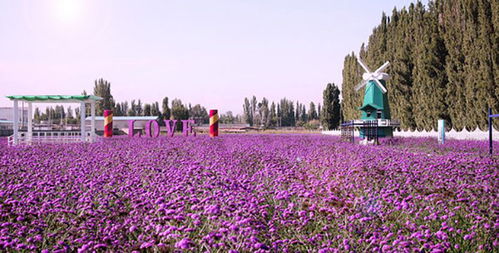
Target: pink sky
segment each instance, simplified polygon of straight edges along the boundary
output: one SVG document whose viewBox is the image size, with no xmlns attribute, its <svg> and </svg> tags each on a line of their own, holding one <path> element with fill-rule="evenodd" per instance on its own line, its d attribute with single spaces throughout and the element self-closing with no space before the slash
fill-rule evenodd
<svg viewBox="0 0 499 253">
<path fill-rule="evenodd" d="M 398 8 L 409 5 L 410 0 L 376 1 L 228 1 L 92 1 L 74 0 L 14 1 L 0 0 L 0 35 L 0 106 L 12 106 L 5 95 L 78 94 L 85 90 L 91 94 L 94 80 L 102 77 L 112 83 L 112 92 L 116 101 L 139 99 L 145 102 L 161 101 L 162 97 L 178 98 L 187 103 L 199 103 L 208 108 L 218 108 L 221 112 L 230 111 L 240 114 L 244 97 L 255 95 L 260 99 L 264 96 L 275 101 L 283 97 L 309 105 L 309 101 L 322 102 L 322 90 L 329 81 L 340 85 L 343 59 L 349 52 L 358 50 L 362 42 L 366 41 L 374 26 L 379 23 L 382 10 L 390 14 L 394 6 Z"/>
</svg>

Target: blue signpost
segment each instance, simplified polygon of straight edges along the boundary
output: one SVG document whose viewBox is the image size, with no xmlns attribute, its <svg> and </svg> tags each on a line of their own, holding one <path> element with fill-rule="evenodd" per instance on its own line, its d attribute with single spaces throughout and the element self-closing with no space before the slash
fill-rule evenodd
<svg viewBox="0 0 499 253">
<path fill-rule="evenodd" d="M 499 114 L 492 114 L 492 110 L 493 109 L 489 108 L 488 113 L 488 117 L 489 135 L 489 154 L 492 155 L 493 151 L 492 131 L 493 128 L 492 123 L 492 118 L 497 117 L 499 117 Z"/>
</svg>

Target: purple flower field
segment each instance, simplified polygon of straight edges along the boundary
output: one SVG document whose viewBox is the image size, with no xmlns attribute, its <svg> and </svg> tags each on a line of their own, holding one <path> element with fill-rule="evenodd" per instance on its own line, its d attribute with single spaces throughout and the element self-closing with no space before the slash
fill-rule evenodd
<svg viewBox="0 0 499 253">
<path fill-rule="evenodd" d="M 325 252 L 415 252 L 487 252 L 499 250 L 499 207 L 498 152 L 494 159 L 487 155 L 487 143 L 483 141 L 450 141 L 440 148 L 434 139 L 402 139 L 384 140 L 385 146 L 362 146 L 343 143 L 336 137 L 317 135 L 226 135 L 214 139 L 204 136 L 149 139 L 141 138 L 115 138 L 97 143 L 15 147 L 0 146 L 0 250 L 56 252 L 131 251 L 170 252 L 174 251 L 247 252 L 251 251 L 294 252 L 300 251 Z"/>
</svg>

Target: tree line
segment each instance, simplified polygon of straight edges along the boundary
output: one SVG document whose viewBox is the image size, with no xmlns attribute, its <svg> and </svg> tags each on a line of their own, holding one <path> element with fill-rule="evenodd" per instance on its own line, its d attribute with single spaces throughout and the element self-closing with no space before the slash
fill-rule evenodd
<svg viewBox="0 0 499 253">
<path fill-rule="evenodd" d="M 96 115 L 102 117 L 104 110 L 112 110 L 114 116 L 156 116 L 160 124 L 163 124 L 163 120 L 168 119 L 174 119 L 179 120 L 178 126 L 181 130 L 181 124 L 180 120 L 193 119 L 199 124 L 207 124 L 209 121 L 209 116 L 206 108 L 198 104 L 191 106 L 191 104 L 185 104 L 179 99 L 173 99 L 170 104 L 169 97 L 164 97 L 161 102 L 161 108 L 159 102 L 147 103 L 142 103 L 141 99 L 121 102 L 116 102 L 113 97 L 111 91 L 111 83 L 103 79 L 97 79 L 94 84 L 93 95 L 104 98 L 96 103 Z M 61 104 L 54 107 L 48 106 L 43 113 L 37 106 L 34 111 L 34 120 L 37 124 L 42 121 L 48 121 L 53 124 L 78 124 L 80 120 L 80 112 L 79 106 L 73 110 L 70 106 L 66 109 Z M 233 116 L 230 111 L 222 115 L 222 120 L 227 123 L 232 123 L 237 120 L 237 116 Z M 87 110 L 86 115 L 90 115 L 90 109 L 87 105 Z M 81 93 L 87 95 L 86 90 Z"/>
<path fill-rule="evenodd" d="M 310 102 L 308 111 L 306 106 L 298 101 L 294 102 L 286 98 L 282 98 L 279 102 L 270 101 L 265 97 L 260 101 L 258 101 L 255 95 L 250 98 L 245 98 L 243 105 L 243 116 L 244 122 L 250 126 L 260 128 L 290 127 L 301 126 L 312 128 L 318 128 L 318 124 L 319 114 L 313 102 Z"/>
<path fill-rule="evenodd" d="M 340 101 L 339 96 L 340 92 L 338 88 L 335 84 L 328 84 L 323 93 L 323 108 L 319 102 L 316 107 L 315 102 L 310 102 L 308 107 L 304 104 L 297 101 L 295 102 L 286 98 L 283 98 L 276 102 L 270 102 L 267 98 L 263 97 L 260 101 L 254 96 L 244 99 L 243 108 L 243 116 L 244 122 L 251 126 L 259 128 L 294 127 L 303 127 L 309 129 L 318 129 L 321 125 L 326 129 L 336 129 L 340 123 Z"/>
<path fill-rule="evenodd" d="M 430 0 L 426 8 L 421 2 L 410 4 L 408 8 L 394 9 L 391 15 L 382 14 L 381 23 L 374 28 L 367 45 L 362 44 L 359 54 L 373 70 L 389 60 L 392 65 L 386 70 L 392 77 L 387 83 L 392 118 L 400 120 L 402 129 L 437 130 L 437 119 L 444 119 L 449 126 L 459 131 L 465 128 L 471 130 L 478 128 L 484 131 L 487 127 L 487 108 L 491 107 L 495 112 L 499 112 L 499 72 L 498 68 L 499 36 L 497 29 L 499 25 L 499 2 L 487 0 Z M 346 120 L 359 119 L 360 115 L 358 108 L 362 102 L 363 92 L 354 92 L 354 88 L 361 80 L 363 71 L 356 61 L 357 54 L 351 53 L 344 60 L 342 89 L 343 93 L 342 112 Z M 499 121 L 494 121 L 494 126 L 499 130 Z"/>
</svg>

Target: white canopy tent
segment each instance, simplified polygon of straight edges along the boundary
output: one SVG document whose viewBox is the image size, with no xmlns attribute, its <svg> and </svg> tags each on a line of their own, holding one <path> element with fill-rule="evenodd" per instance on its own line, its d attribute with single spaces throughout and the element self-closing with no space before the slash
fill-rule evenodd
<svg viewBox="0 0 499 253">
<path fill-rule="evenodd" d="M 85 142 L 92 142 L 96 139 L 95 130 L 95 102 L 101 100 L 101 97 L 90 95 L 16 95 L 7 97 L 14 102 L 13 109 L 14 113 L 13 128 L 13 135 L 9 137 L 8 141 L 9 145 L 28 144 L 35 142 L 74 142 L 78 141 Z M 79 133 L 75 132 L 57 132 L 53 131 L 49 133 L 38 134 L 35 139 L 33 132 L 33 121 L 32 123 L 33 112 L 32 103 L 80 103 L 80 120 L 81 128 Z M 27 133 L 26 135 L 19 133 L 19 114 L 18 103 L 20 100 L 28 103 L 28 122 Z M 85 127 L 85 120 L 86 104 L 90 104 L 91 108 L 91 130 L 88 137 Z"/>
</svg>

